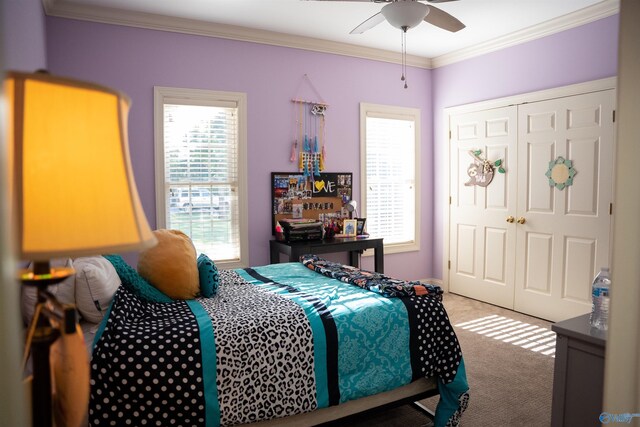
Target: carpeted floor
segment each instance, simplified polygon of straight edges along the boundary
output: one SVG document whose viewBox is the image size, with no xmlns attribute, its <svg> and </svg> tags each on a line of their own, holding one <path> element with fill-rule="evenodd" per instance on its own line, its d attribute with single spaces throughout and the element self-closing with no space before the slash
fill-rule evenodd
<svg viewBox="0 0 640 427">
<path fill-rule="evenodd" d="M 465 362 L 470 390 L 470 404 L 462 419 L 461 426 L 472 427 L 548 426 L 550 422 L 555 340 L 553 335 L 539 328 L 550 330 L 550 322 L 528 316 L 453 294 L 445 294 L 444 303 L 461 345 Z M 431 426 L 431 421 L 411 406 L 407 405 L 380 413 L 364 415 L 355 420 L 346 421 L 339 425 L 343 427 L 422 427 Z M 499 317 L 521 322 L 514 325 L 519 330 L 526 330 L 531 332 L 518 332 L 519 337 L 509 336 L 505 333 L 490 333 L 488 323 L 492 321 L 502 322 L 502 331 L 506 330 L 505 323 L 513 323 Z M 421 401 L 426 407 L 435 408 L 439 397 L 435 397 Z M 529 342 L 521 336 L 527 336 L 534 339 Z"/>
</svg>

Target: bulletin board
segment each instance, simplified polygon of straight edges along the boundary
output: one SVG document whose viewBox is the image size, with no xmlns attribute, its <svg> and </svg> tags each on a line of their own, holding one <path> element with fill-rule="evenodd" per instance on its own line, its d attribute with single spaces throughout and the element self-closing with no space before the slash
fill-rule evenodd
<svg viewBox="0 0 640 427">
<path fill-rule="evenodd" d="M 342 206 L 352 199 L 352 172 L 322 173 L 315 176 L 307 176 L 302 173 L 292 172 L 271 172 L 272 212 L 272 234 L 275 234 L 275 225 L 279 220 L 287 218 L 294 218 L 317 219 L 324 222 L 334 218 L 343 218 L 348 216 L 348 212 Z"/>
</svg>

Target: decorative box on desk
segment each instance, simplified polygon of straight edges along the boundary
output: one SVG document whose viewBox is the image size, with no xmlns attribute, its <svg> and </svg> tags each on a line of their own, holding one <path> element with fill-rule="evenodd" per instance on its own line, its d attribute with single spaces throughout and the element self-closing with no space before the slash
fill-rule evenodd
<svg viewBox="0 0 640 427">
<path fill-rule="evenodd" d="M 380 273 L 384 273 L 384 259 L 383 238 L 377 238 L 369 237 L 365 238 L 359 237 L 347 237 L 343 238 L 336 238 L 328 240 L 289 242 L 274 240 L 270 240 L 270 261 L 272 264 L 279 263 L 281 253 L 288 255 L 290 263 L 299 261 L 300 256 L 304 254 L 315 254 L 341 252 L 349 252 L 349 259 L 350 265 L 359 268 L 359 257 L 362 252 L 367 249 L 374 249 L 374 270 Z"/>
<path fill-rule="evenodd" d="M 589 314 L 580 316 L 553 324 L 551 328 L 557 333 L 554 378 L 551 427 L 568 426 L 601 426 L 599 419 L 602 409 L 604 373 L 604 362 L 606 343 L 606 332 L 591 327 L 589 323 Z"/>
</svg>

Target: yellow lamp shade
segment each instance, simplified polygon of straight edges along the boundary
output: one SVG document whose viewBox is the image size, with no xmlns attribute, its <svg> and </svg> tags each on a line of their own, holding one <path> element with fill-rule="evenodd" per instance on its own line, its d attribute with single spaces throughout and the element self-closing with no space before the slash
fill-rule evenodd
<svg viewBox="0 0 640 427">
<path fill-rule="evenodd" d="M 4 82 L 9 105 L 10 182 L 13 219 L 17 227 L 18 254 L 20 258 L 40 260 L 65 256 L 72 257 L 143 249 L 156 243 L 139 200 L 130 161 L 127 136 L 128 97 L 114 90 L 93 84 L 38 73 L 32 74 L 10 72 Z"/>
</svg>

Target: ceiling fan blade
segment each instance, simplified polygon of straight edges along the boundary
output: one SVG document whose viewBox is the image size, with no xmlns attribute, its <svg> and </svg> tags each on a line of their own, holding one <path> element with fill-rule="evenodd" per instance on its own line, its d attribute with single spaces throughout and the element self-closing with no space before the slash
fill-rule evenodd
<svg viewBox="0 0 640 427">
<path fill-rule="evenodd" d="M 394 0 L 302 0 L 305 1 L 343 1 L 362 2 L 367 2 L 384 3 L 391 2 Z M 435 0 L 438 1 L 458 1 L 456 0 Z"/>
<path fill-rule="evenodd" d="M 364 32 L 385 21 L 385 18 L 380 11 L 366 20 L 351 31 L 350 34 L 360 34 Z"/>
<path fill-rule="evenodd" d="M 434 6 L 428 5 L 429 9 L 429 13 L 427 15 L 424 19 L 424 21 L 441 28 L 451 32 L 456 32 L 466 27 L 462 22 L 448 13 Z"/>
</svg>

